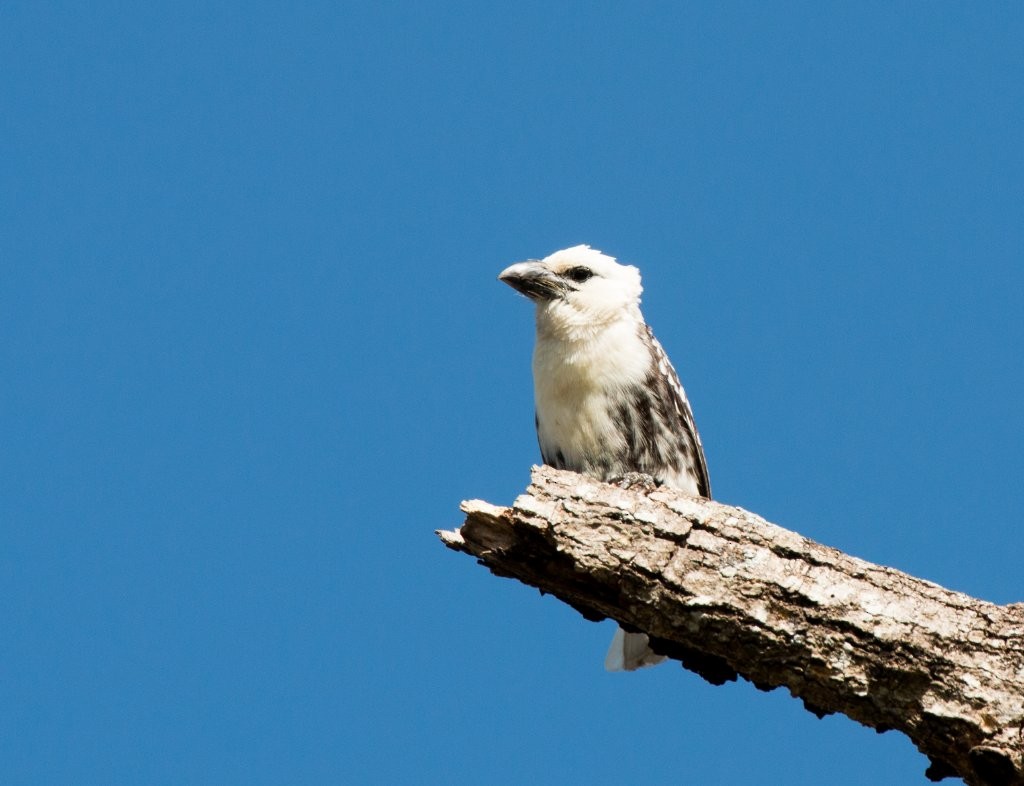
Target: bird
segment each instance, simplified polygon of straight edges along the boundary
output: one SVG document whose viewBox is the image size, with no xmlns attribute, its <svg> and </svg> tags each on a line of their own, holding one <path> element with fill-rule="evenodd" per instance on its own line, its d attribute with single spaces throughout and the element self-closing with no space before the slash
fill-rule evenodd
<svg viewBox="0 0 1024 786">
<path fill-rule="evenodd" d="M 547 257 L 511 264 L 497 278 L 525 296 L 535 304 L 536 336 L 532 362 L 537 436 L 543 463 L 558 469 L 574 471 L 609 483 L 635 472 L 650 476 L 655 483 L 695 496 L 711 499 L 711 488 L 704 451 L 689 402 L 673 365 L 640 311 L 642 282 L 639 270 L 584 244 L 554 252 Z M 665 660 L 650 649 L 647 635 L 617 630 L 604 663 L 608 671 L 632 671 Z"/>
</svg>

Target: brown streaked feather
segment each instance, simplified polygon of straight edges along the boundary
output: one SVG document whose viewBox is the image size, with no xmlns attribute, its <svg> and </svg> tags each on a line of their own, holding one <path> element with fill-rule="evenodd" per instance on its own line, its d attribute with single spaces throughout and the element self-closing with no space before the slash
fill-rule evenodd
<svg viewBox="0 0 1024 786">
<path fill-rule="evenodd" d="M 675 421 L 673 429 L 678 436 L 681 443 L 680 447 L 684 455 L 692 456 L 700 495 L 710 500 L 711 496 L 710 480 L 702 444 L 695 422 L 692 410 L 677 374 L 666 353 L 654 335 L 650 327 L 645 324 L 643 328 L 652 350 L 653 366 L 650 380 L 653 384 L 661 386 L 665 394 L 657 397 L 662 402 L 672 402 L 674 412 L 666 413 L 670 419 Z"/>
</svg>

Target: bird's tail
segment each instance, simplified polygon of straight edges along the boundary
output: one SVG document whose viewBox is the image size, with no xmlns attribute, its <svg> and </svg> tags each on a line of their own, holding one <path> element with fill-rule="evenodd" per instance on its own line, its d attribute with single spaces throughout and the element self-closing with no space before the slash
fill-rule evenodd
<svg viewBox="0 0 1024 786">
<path fill-rule="evenodd" d="M 619 628 L 615 632 L 605 660 L 605 667 L 607 671 L 633 671 L 644 667 L 657 665 L 666 659 L 664 655 L 658 655 L 650 649 L 648 635 L 640 633 L 628 633 Z"/>
</svg>

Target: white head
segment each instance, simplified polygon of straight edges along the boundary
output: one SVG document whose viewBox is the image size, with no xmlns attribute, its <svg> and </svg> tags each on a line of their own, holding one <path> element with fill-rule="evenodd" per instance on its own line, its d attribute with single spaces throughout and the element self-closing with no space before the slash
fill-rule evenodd
<svg viewBox="0 0 1024 786">
<path fill-rule="evenodd" d="M 618 264 L 615 259 L 585 245 L 580 245 L 555 252 L 542 260 L 532 260 L 515 264 L 504 270 L 498 278 L 533 300 L 537 307 L 538 326 L 569 337 L 573 334 L 588 334 L 619 320 L 641 321 L 639 307 L 642 290 L 640 273 L 636 267 Z"/>
</svg>

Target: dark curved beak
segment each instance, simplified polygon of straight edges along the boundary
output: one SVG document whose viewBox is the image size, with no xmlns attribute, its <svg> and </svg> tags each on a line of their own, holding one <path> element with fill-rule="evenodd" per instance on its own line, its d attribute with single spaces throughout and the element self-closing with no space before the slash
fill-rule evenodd
<svg viewBox="0 0 1024 786">
<path fill-rule="evenodd" d="M 563 295 L 566 288 L 564 283 L 561 279 L 550 272 L 540 261 L 531 260 L 524 262 L 513 264 L 499 274 L 498 279 L 532 300 L 549 300 Z"/>
</svg>

